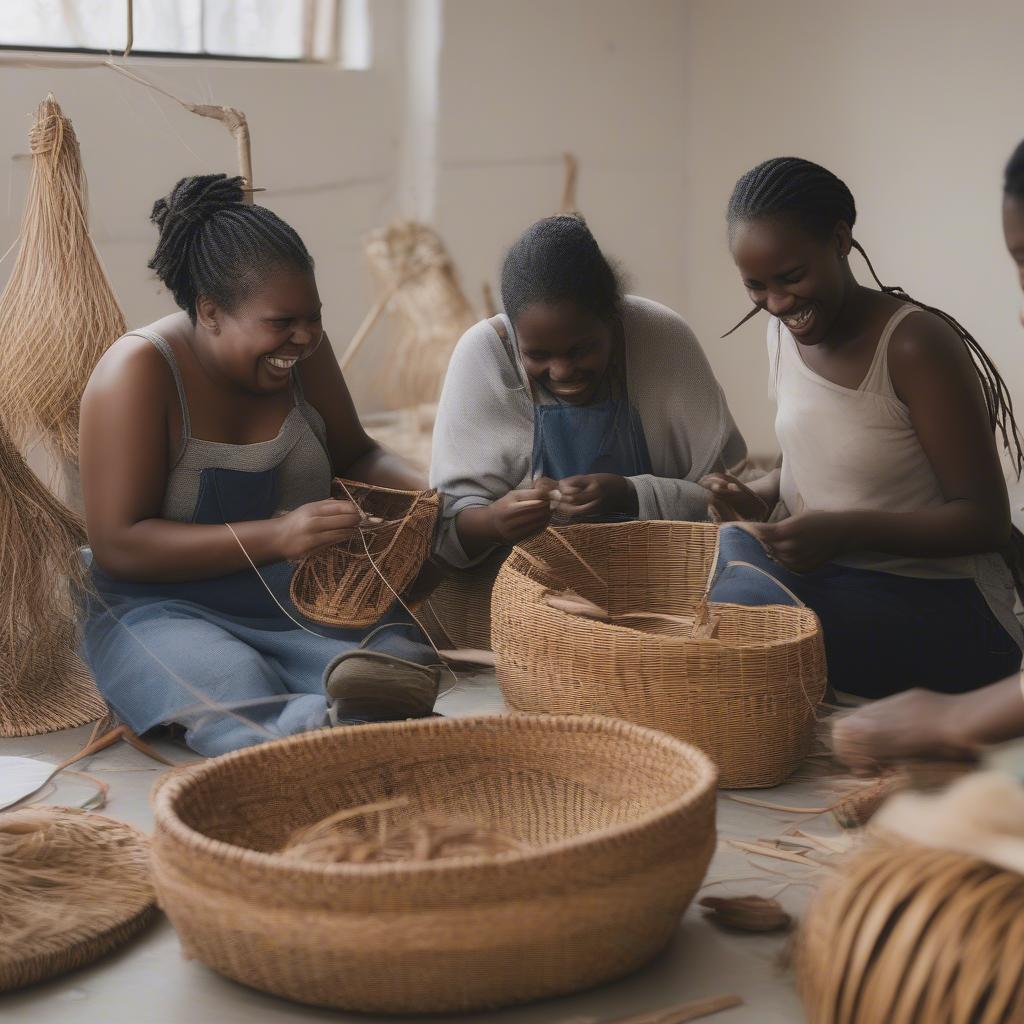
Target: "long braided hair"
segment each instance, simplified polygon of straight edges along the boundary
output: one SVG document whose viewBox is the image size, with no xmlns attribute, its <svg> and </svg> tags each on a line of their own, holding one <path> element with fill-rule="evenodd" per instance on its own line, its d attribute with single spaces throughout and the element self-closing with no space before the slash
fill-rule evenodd
<svg viewBox="0 0 1024 1024">
<path fill-rule="evenodd" d="M 161 234 L 149 266 L 172 293 L 177 304 L 188 313 L 194 325 L 197 318 L 196 301 L 203 294 L 229 311 L 248 295 L 271 268 L 287 266 L 306 271 L 313 270 L 313 261 L 297 232 L 266 207 L 243 202 L 244 178 L 212 173 L 180 179 L 167 197 L 157 200 L 150 216 Z"/>
<path fill-rule="evenodd" d="M 845 222 L 852 230 L 856 220 L 856 206 L 852 193 L 843 181 L 825 168 L 810 161 L 793 157 L 782 157 L 765 161 L 743 175 L 736 184 L 728 204 L 727 219 L 730 233 L 739 222 L 785 215 L 794 217 L 803 228 L 816 237 L 827 238 L 838 222 Z M 854 239 L 852 244 L 864 259 L 873 278 L 881 291 L 936 315 L 955 330 L 969 352 L 983 390 L 992 430 L 998 432 L 1019 477 L 1024 469 L 1024 443 L 1014 415 L 1012 397 L 996 366 L 974 337 L 951 315 L 910 296 L 901 287 L 883 285 L 863 247 Z M 1022 143 L 1007 168 L 1007 190 L 1011 179 L 1010 167 L 1014 168 L 1012 180 L 1024 194 L 1024 147 Z M 727 335 L 756 315 L 761 309 L 755 306 Z"/>
</svg>

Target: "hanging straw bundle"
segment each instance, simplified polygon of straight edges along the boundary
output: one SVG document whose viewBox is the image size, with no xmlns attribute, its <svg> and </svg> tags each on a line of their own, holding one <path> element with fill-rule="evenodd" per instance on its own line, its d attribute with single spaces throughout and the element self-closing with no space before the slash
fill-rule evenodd
<svg viewBox="0 0 1024 1024">
<path fill-rule="evenodd" d="M 365 242 L 365 252 L 382 300 L 393 317 L 395 339 L 385 397 L 396 407 L 405 407 L 437 401 L 452 352 L 461 335 L 476 321 L 476 316 L 460 286 L 452 260 L 438 234 L 429 226 L 411 221 L 394 223 L 371 234 Z"/>
<path fill-rule="evenodd" d="M 436 491 L 421 492 L 390 489 L 336 479 L 334 490 L 335 496 L 353 501 L 362 513 L 362 523 L 351 539 L 309 556 L 301 562 L 291 578 L 291 598 L 296 607 L 308 618 L 319 623 L 352 628 L 373 625 L 386 613 L 398 596 L 406 596 L 429 557 L 439 510 L 439 500 Z"/>
<path fill-rule="evenodd" d="M 77 546 L 84 542 L 84 524 L 52 495 L 26 463 L 0 426 L 0 643 L 0 736 L 21 736 L 77 726 L 102 717 L 106 708 L 75 652 L 77 633 L 73 594 L 83 583 L 84 570 Z"/>
<path fill-rule="evenodd" d="M 33 171 L 20 237 L 20 249 L 10 278 L 0 300 L 0 405 L 6 425 L 18 444 L 24 446 L 41 434 L 59 457 L 76 463 L 78 451 L 78 422 L 80 397 L 100 356 L 127 328 L 88 231 L 85 175 L 74 130 L 51 94 L 38 108 L 30 136 Z"/>
<path fill-rule="evenodd" d="M 155 897 L 150 878 L 147 837 L 127 825 L 102 816 L 71 809 L 48 807 L 17 810 L 0 815 L 0 987 L 2 993 L 81 967 L 123 944 L 144 927 L 153 916 Z"/>
</svg>

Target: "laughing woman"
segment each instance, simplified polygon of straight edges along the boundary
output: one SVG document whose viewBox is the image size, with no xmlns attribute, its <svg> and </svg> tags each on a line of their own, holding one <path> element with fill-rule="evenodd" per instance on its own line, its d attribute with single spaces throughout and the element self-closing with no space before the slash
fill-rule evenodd
<svg viewBox="0 0 1024 1024">
<path fill-rule="evenodd" d="M 430 714 L 438 689 L 436 657 L 412 622 L 394 611 L 369 635 L 305 623 L 287 597 L 292 561 L 349 537 L 360 516 L 351 503 L 330 498 L 332 474 L 387 486 L 422 488 L 420 474 L 373 442 L 363 430 L 324 331 L 312 260 L 296 232 L 266 208 L 243 202 L 242 179 L 210 175 L 183 179 L 152 211 L 161 236 L 151 265 L 183 311 L 120 338 L 103 357 L 88 384 L 81 407 L 81 474 L 94 582 L 84 629 L 84 655 L 108 704 L 137 733 L 170 722 L 186 727 L 186 742 L 199 753 L 210 755 L 338 721 Z"/>
<path fill-rule="evenodd" d="M 707 493 L 698 481 L 710 472 L 740 463 L 747 451 L 696 336 L 675 312 L 651 300 L 628 295 L 582 218 L 559 215 L 537 222 L 522 235 L 506 256 L 502 277 L 503 315 L 478 323 L 462 337 L 453 355 L 441 398 L 433 444 L 431 483 L 446 495 L 438 552 L 449 565 L 467 568 L 496 548 L 516 543 L 547 528 L 554 511 L 569 520 L 657 519 L 704 520 L 707 514 Z"/>
<path fill-rule="evenodd" d="M 751 486 L 768 505 L 778 505 L 772 522 L 724 528 L 712 600 L 749 604 L 806 602 L 821 619 L 831 682 L 839 690 L 876 698 L 919 684 L 944 692 L 970 690 L 999 679 L 1019 668 L 1024 637 L 1013 612 L 1015 587 L 1003 557 L 1011 532 L 1007 492 L 993 433 L 997 428 L 1021 467 L 1020 440 L 1003 380 L 975 340 L 946 314 L 913 301 L 899 289 L 874 290 L 857 283 L 848 260 L 852 249 L 864 252 L 852 236 L 857 212 L 848 186 L 827 170 L 803 159 L 781 158 L 758 165 L 737 182 L 728 210 L 731 251 L 755 310 L 767 310 L 770 380 L 777 403 L 776 429 L 782 452 L 781 467 Z M 755 518 L 759 506 L 721 474 L 706 480 L 716 505 L 745 519 Z"/>
</svg>

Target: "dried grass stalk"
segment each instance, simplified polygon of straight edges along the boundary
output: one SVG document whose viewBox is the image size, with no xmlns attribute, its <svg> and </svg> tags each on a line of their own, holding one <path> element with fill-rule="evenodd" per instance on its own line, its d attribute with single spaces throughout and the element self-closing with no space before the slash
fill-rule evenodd
<svg viewBox="0 0 1024 1024">
<path fill-rule="evenodd" d="M 86 182 L 78 143 L 71 125 L 51 93 L 38 109 L 30 137 L 33 167 L 16 262 L 0 300 L 0 404 L 7 427 L 19 446 L 42 435 L 62 459 L 77 461 L 79 400 L 100 355 L 126 330 L 126 323 L 88 232 Z"/>
<path fill-rule="evenodd" d="M 384 398 L 394 407 L 406 407 L 438 399 L 452 351 L 461 336 L 477 319 L 459 283 L 453 262 L 438 234 L 429 226 L 411 221 L 400 221 L 371 233 L 365 241 L 366 256 L 381 295 L 391 294 L 387 309 L 394 326 L 395 343 L 386 376 L 381 383 Z"/>
<path fill-rule="evenodd" d="M 34 474 L 0 426 L 0 647 L 0 736 L 23 736 L 81 725 L 102 717 L 106 709 L 86 670 L 76 655 L 77 633 L 74 594 L 84 584 L 84 570 L 78 548 L 85 538 L 82 520 L 62 505 Z"/>
<path fill-rule="evenodd" d="M 502 853 L 527 851 L 530 846 L 513 837 L 470 821 L 438 812 L 410 814 L 408 798 L 397 799 L 342 810 L 294 834 L 280 852 L 290 859 L 322 863 L 392 863 L 419 862 L 470 856 L 495 856 Z"/>
<path fill-rule="evenodd" d="M 47 807 L 26 809 L 0 814 L 0 987 L 2 993 L 84 965 L 127 941 L 148 922 L 153 912 L 155 898 L 150 879 L 147 838 L 129 826 L 104 817 L 72 809 Z"/>
</svg>

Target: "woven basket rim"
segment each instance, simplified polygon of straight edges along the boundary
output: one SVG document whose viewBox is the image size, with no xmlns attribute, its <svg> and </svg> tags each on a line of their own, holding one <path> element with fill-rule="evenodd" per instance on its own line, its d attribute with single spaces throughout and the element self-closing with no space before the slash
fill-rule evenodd
<svg viewBox="0 0 1024 1024">
<path fill-rule="evenodd" d="M 333 479 L 343 480 L 345 484 L 369 491 L 411 497 L 418 495 L 427 500 L 436 499 L 439 495 L 437 488 L 417 489 L 411 489 L 393 488 L 354 480 L 336 475 Z"/>
<path fill-rule="evenodd" d="M 249 747 L 208 760 L 159 785 L 151 798 L 157 830 L 165 830 L 175 842 L 224 864 L 285 871 L 295 876 L 355 881 L 393 877 L 431 879 L 476 868 L 487 869 L 528 866 L 557 855 L 597 845 L 614 844 L 698 803 L 717 788 L 718 770 L 708 756 L 696 746 L 658 730 L 602 715 L 510 715 L 490 714 L 446 719 L 425 719 L 354 726 L 364 735 L 371 730 L 379 736 L 415 731 L 427 733 L 452 730 L 471 731 L 484 725 L 512 731 L 540 729 L 551 732 L 603 732 L 607 735 L 630 737 L 684 757 L 694 766 L 695 782 L 683 794 L 628 822 L 592 831 L 533 849 L 490 855 L 473 855 L 422 862 L 360 864 L 304 862 L 274 853 L 254 850 L 212 838 L 186 825 L 175 810 L 176 799 L 197 781 L 219 772 L 224 765 L 253 760 L 281 747 L 323 743 L 329 737 L 344 736 L 345 727 L 321 729 Z"/>
<path fill-rule="evenodd" d="M 814 611 L 808 607 L 776 604 L 752 606 L 723 602 L 708 602 L 710 609 L 741 609 L 746 612 L 768 609 L 780 611 L 785 615 L 801 620 L 798 635 L 790 637 L 783 637 L 773 640 L 760 640 L 748 643 L 717 638 L 701 638 L 676 636 L 669 634 L 654 634 L 659 644 L 668 647 L 691 648 L 695 646 L 703 646 L 713 649 L 723 648 L 768 650 L 802 641 L 812 637 L 821 630 L 820 621 Z M 542 613 L 569 626 L 609 630 L 619 634 L 652 638 L 651 632 L 618 623 L 599 620 L 571 614 L 537 600 L 536 606 Z M 500 572 L 514 574 L 542 593 L 551 589 L 507 562 L 501 566 Z M 616 524 L 593 524 L 603 526 Z"/>
</svg>

